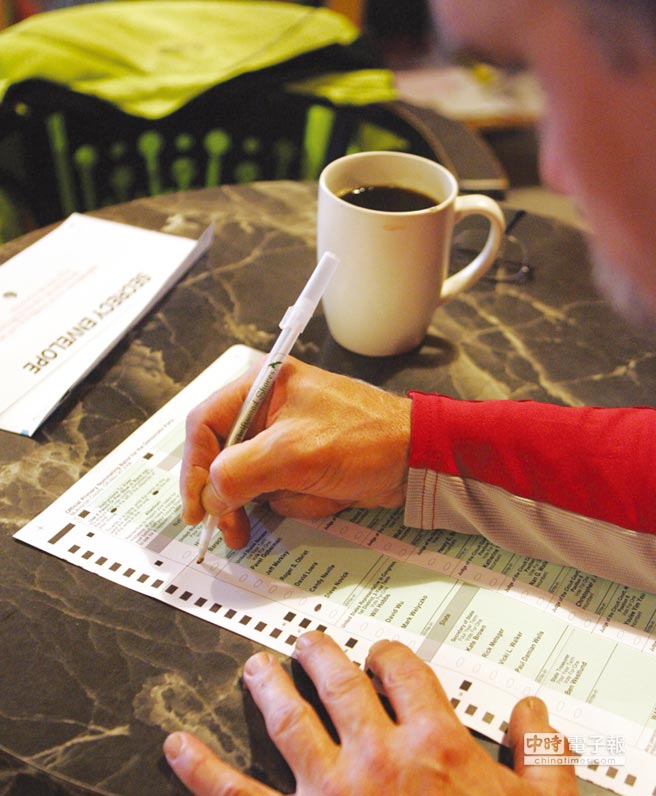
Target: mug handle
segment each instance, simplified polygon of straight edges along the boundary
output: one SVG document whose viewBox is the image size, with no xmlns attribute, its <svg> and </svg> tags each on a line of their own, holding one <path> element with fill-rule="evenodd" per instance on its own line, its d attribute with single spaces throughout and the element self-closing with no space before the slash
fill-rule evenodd
<svg viewBox="0 0 656 796">
<path fill-rule="evenodd" d="M 475 194 L 456 197 L 454 224 L 468 215 L 480 214 L 486 217 L 490 223 L 490 227 L 487 239 L 480 253 L 467 265 L 444 281 L 438 302 L 438 306 L 445 303 L 475 283 L 487 272 L 494 262 L 502 243 L 505 229 L 505 220 L 499 204 L 489 197 L 484 195 Z"/>
</svg>

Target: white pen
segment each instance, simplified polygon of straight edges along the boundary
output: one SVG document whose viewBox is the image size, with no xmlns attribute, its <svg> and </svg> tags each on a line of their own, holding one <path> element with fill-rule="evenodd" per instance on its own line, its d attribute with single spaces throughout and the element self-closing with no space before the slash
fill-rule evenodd
<svg viewBox="0 0 656 796">
<path fill-rule="evenodd" d="M 279 325 L 281 332 L 264 362 L 251 387 L 224 444 L 223 448 L 239 443 L 245 438 L 255 414 L 271 388 L 283 363 L 312 316 L 339 262 L 338 258 L 330 252 L 325 252 L 318 263 L 294 305 L 289 307 Z M 217 522 L 217 517 L 206 514 L 202 524 L 197 563 L 202 563 L 208 550 Z"/>
</svg>

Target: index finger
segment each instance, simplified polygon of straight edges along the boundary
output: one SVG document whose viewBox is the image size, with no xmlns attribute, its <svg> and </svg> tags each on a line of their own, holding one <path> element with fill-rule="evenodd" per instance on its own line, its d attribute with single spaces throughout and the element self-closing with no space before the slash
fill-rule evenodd
<svg viewBox="0 0 656 796">
<path fill-rule="evenodd" d="M 208 481 L 211 464 L 221 451 L 219 440 L 227 437 L 233 422 L 245 398 L 253 378 L 254 368 L 214 393 L 192 410 L 188 415 L 186 421 L 186 433 L 180 472 L 180 491 L 183 507 L 183 520 L 190 525 L 201 522 L 205 514 L 201 498 L 202 491 Z"/>
<path fill-rule="evenodd" d="M 250 657 L 244 668 L 244 680 L 263 716 L 270 736 L 290 766 L 297 780 L 297 784 L 310 780 L 317 771 L 317 766 L 333 767 L 338 756 L 338 748 L 330 737 L 317 713 L 298 691 L 290 678 L 272 654 L 262 652 Z"/>
<path fill-rule="evenodd" d="M 368 676 L 350 660 L 333 639 L 322 633 L 315 631 L 304 634 L 297 642 L 296 649 L 297 658 L 314 683 L 321 701 L 328 712 L 343 745 L 351 741 L 359 743 L 361 736 L 371 738 L 391 727 L 391 723 Z"/>
<path fill-rule="evenodd" d="M 465 728 L 458 719 L 449 699 L 432 668 L 405 645 L 398 642 L 383 640 L 372 645 L 367 660 L 367 665 L 379 680 L 393 708 L 398 722 L 405 724 L 413 724 L 428 716 L 433 721 L 439 718 L 443 722 L 447 722 L 454 732 L 462 732 Z"/>
</svg>

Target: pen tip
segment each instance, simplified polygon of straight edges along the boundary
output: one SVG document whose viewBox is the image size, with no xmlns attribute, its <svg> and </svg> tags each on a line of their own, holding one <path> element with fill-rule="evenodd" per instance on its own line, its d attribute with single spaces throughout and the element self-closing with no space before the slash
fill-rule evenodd
<svg viewBox="0 0 656 796">
<path fill-rule="evenodd" d="M 199 555 L 197 559 L 197 564 L 199 564 L 203 563 L 204 559 L 204 555 Z"/>
</svg>

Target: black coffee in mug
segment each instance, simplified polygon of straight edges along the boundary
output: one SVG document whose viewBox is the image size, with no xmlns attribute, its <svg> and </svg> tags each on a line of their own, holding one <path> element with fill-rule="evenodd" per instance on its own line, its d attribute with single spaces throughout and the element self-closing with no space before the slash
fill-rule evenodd
<svg viewBox="0 0 656 796">
<path fill-rule="evenodd" d="M 353 205 L 367 209 L 388 212 L 409 212 L 423 210 L 438 205 L 440 201 L 428 195 L 416 190 L 394 185 L 365 185 L 347 190 L 339 194 L 340 198 Z"/>
</svg>

